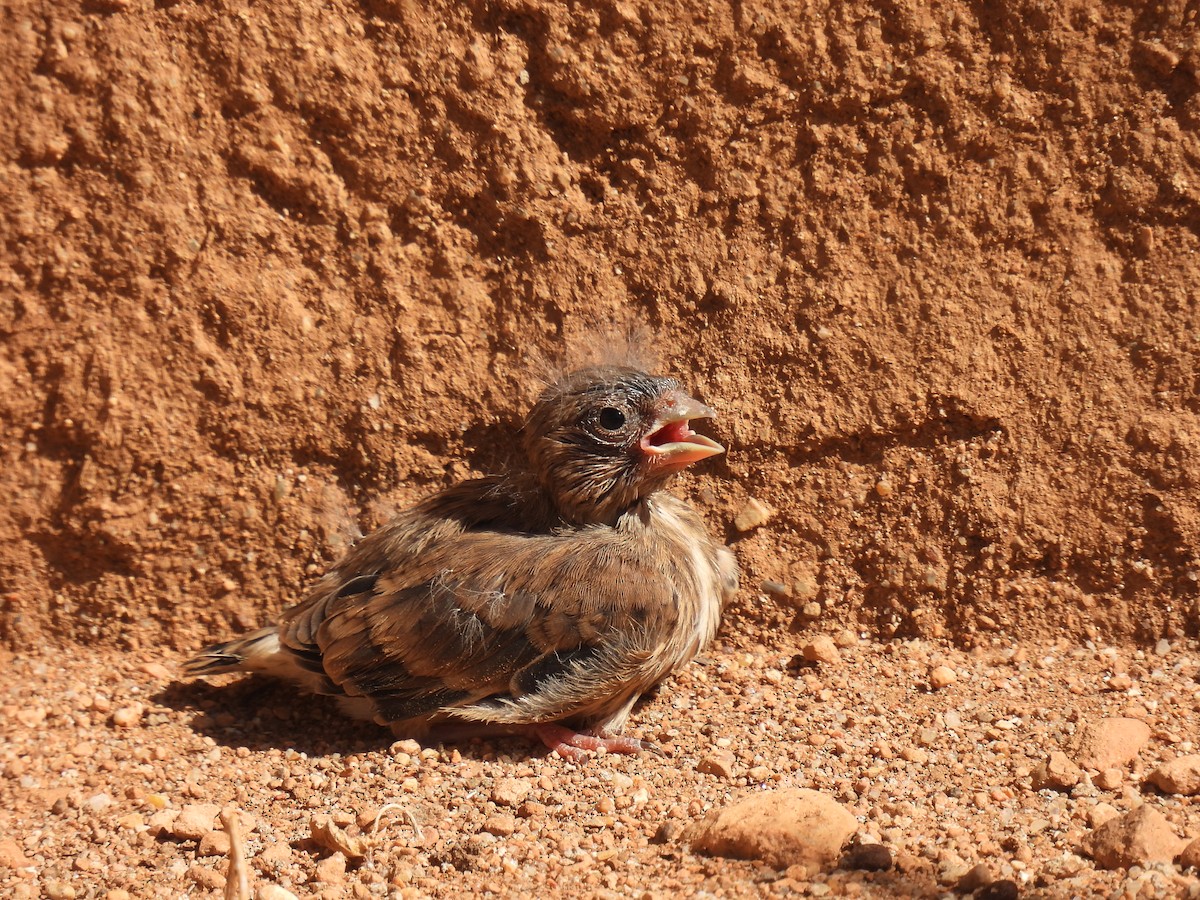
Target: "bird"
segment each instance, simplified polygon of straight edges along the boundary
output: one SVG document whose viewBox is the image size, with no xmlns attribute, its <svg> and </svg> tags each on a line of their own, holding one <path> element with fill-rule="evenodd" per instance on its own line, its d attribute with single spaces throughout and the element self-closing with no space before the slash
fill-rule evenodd
<svg viewBox="0 0 1200 900">
<path fill-rule="evenodd" d="M 246 671 L 283 679 L 310 693 L 334 696 L 350 716 L 375 721 L 403 738 L 528 733 L 565 759 L 579 761 L 592 752 L 655 752 L 654 744 L 621 734 L 637 699 L 697 656 L 716 635 L 722 612 L 738 589 L 739 568 L 731 549 L 710 536 L 699 513 L 665 488 L 677 472 L 724 452 L 721 444 L 690 429 L 691 420 L 716 416 L 672 379 L 629 365 L 590 365 L 560 377 L 543 390 L 515 435 L 516 458 L 499 474 L 468 479 L 425 498 L 358 542 L 277 623 L 201 651 L 182 666 L 187 678 Z"/>
</svg>

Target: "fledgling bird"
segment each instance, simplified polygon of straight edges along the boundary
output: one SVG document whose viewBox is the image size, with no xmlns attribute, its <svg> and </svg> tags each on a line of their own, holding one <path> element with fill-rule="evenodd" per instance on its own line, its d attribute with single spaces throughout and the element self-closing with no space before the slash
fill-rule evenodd
<svg viewBox="0 0 1200 900">
<path fill-rule="evenodd" d="M 337 696 L 348 713 L 384 724 L 400 737 L 530 730 L 564 758 L 577 759 L 585 749 L 635 753 L 648 745 L 619 735 L 637 698 L 697 655 L 716 632 L 722 610 L 737 588 L 738 568 L 731 550 L 710 538 L 696 511 L 663 489 L 674 473 L 725 448 L 688 427 L 691 419 L 712 417 L 714 412 L 684 392 L 677 381 L 621 366 L 596 366 L 568 374 L 541 393 L 520 431 L 521 458 L 505 474 L 469 480 L 431 496 L 362 540 L 319 581 L 304 600 L 284 612 L 278 624 L 208 648 L 183 666 L 189 677 L 245 670 L 287 679 L 313 693 Z"/>
</svg>

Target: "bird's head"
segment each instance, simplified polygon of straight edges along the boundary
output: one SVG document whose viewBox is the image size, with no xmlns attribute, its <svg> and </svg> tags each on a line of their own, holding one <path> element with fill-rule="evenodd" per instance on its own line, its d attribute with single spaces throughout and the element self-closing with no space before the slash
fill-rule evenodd
<svg viewBox="0 0 1200 900">
<path fill-rule="evenodd" d="M 658 489 L 674 474 L 693 463 L 723 452 L 722 445 L 689 429 L 690 419 L 714 417 L 713 411 L 685 393 L 675 379 L 653 376 L 632 368 L 603 366 L 579 370 L 552 384 L 536 402 L 522 429 L 524 447 L 532 470 L 562 517 L 575 524 L 611 524 L 637 501 Z"/>
</svg>

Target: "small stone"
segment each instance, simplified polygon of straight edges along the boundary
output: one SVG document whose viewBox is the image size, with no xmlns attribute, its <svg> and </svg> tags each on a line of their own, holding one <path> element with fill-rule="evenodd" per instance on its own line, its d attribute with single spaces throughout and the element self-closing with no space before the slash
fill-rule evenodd
<svg viewBox="0 0 1200 900">
<path fill-rule="evenodd" d="M 747 532 L 763 525 L 773 517 L 776 512 L 772 508 L 756 498 L 750 497 L 736 516 L 733 523 L 736 530 L 740 532 Z"/>
<path fill-rule="evenodd" d="M 174 676 L 170 670 L 165 665 L 155 662 L 146 662 L 139 666 L 140 671 L 157 681 L 165 682 L 169 682 L 173 680 Z"/>
<path fill-rule="evenodd" d="M 132 704 L 117 709 L 113 712 L 112 717 L 113 724 L 117 726 L 126 728 L 135 726 L 140 722 L 144 712 L 144 708 L 142 704 Z"/>
<path fill-rule="evenodd" d="M 506 814 L 498 814 L 490 817 L 484 822 L 482 830 L 498 837 L 506 837 L 512 835 L 516 829 L 516 820 L 514 816 Z"/>
<path fill-rule="evenodd" d="M 1016 900 L 1019 896 L 1019 888 L 1015 881 L 1008 879 L 994 881 L 978 890 L 974 895 L 974 900 Z"/>
<path fill-rule="evenodd" d="M 148 832 L 153 836 L 157 836 L 163 833 L 170 835 L 172 832 L 172 825 L 179 814 L 179 810 L 167 809 L 155 813 L 151 816 L 148 822 Z"/>
<path fill-rule="evenodd" d="M 1165 656 L 1170 653 L 1171 647 L 1170 643 L 1167 639 L 1163 638 L 1157 641 L 1154 650 L 1155 654 L 1159 656 Z"/>
<path fill-rule="evenodd" d="M 929 680 L 931 687 L 936 690 L 940 690 L 949 686 L 957 681 L 957 674 L 953 669 L 945 665 L 939 665 L 930 670 Z"/>
<path fill-rule="evenodd" d="M 109 889 L 104 896 L 105 900 L 131 900 L 131 896 L 128 891 L 121 889 Z"/>
<path fill-rule="evenodd" d="M 886 846 L 876 843 L 867 843 L 854 845 L 844 853 L 839 862 L 839 868 L 849 870 L 876 871 L 884 871 L 890 869 L 893 864 L 892 854 Z"/>
<path fill-rule="evenodd" d="M 727 779 L 732 778 L 736 757 L 731 751 L 718 750 L 705 756 L 697 765 L 697 771 L 704 774 L 708 774 Z"/>
<path fill-rule="evenodd" d="M 266 883 L 258 885 L 255 892 L 255 900 L 298 900 L 297 895 L 278 885 Z"/>
<path fill-rule="evenodd" d="M 194 883 L 203 888 L 214 889 L 223 887 L 226 880 L 224 876 L 213 868 L 196 863 L 187 869 L 186 877 Z"/>
<path fill-rule="evenodd" d="M 685 827 L 682 822 L 675 820 L 666 820 L 660 824 L 651 840 L 651 843 L 658 844 L 666 844 L 675 842 L 683 834 Z"/>
<path fill-rule="evenodd" d="M 2 838 L 0 842 L 0 868 L 17 869 L 27 867 L 30 863 L 19 843 L 11 838 Z"/>
<path fill-rule="evenodd" d="M 1077 785 L 1082 777 L 1082 772 L 1079 767 L 1074 764 L 1064 752 L 1055 751 L 1035 769 L 1031 776 L 1031 782 L 1034 790 L 1050 789 L 1055 790 L 1069 790 Z"/>
<path fill-rule="evenodd" d="M 826 635 L 818 635 L 811 641 L 805 644 L 801 650 L 802 657 L 807 661 L 823 664 L 834 665 L 841 663 L 840 653 L 832 638 Z"/>
<path fill-rule="evenodd" d="M 1113 675 L 1106 680 L 1106 687 L 1112 691 L 1121 692 L 1129 690 L 1132 686 L 1133 682 L 1131 677 L 1126 673 L 1121 672 Z"/>
<path fill-rule="evenodd" d="M 60 880 L 50 880 L 45 882 L 42 888 L 44 895 L 51 900 L 73 900 L 77 895 L 76 889 L 70 884 Z"/>
<path fill-rule="evenodd" d="M 113 802 L 112 797 L 103 791 L 90 797 L 84 802 L 84 806 L 92 812 L 101 812 L 111 806 Z"/>
<path fill-rule="evenodd" d="M 1143 804 L 1129 813 L 1106 822 L 1084 838 L 1082 848 L 1102 867 L 1107 869 L 1126 868 L 1136 865 L 1143 866 L 1155 862 L 1172 862 L 1188 843 L 1179 838 L 1163 815 L 1149 804 Z"/>
<path fill-rule="evenodd" d="M 760 587 L 763 592 L 773 597 L 789 602 L 792 598 L 792 592 L 790 588 L 781 582 L 769 580 L 765 580 L 761 582 Z"/>
<path fill-rule="evenodd" d="M 317 862 L 312 880 L 327 885 L 335 886 L 343 884 L 345 881 L 347 860 L 345 855 L 340 852 L 336 852 Z"/>
<path fill-rule="evenodd" d="M 519 806 L 531 789 L 531 784 L 527 781 L 515 778 L 502 778 L 494 784 L 490 797 L 492 802 L 500 806 L 509 807 Z"/>
<path fill-rule="evenodd" d="M 995 878 L 986 864 L 979 863 L 967 871 L 957 882 L 955 889 L 962 893 L 971 893 L 992 883 Z"/>
<path fill-rule="evenodd" d="M 1104 802 L 1099 802 L 1088 813 L 1088 821 L 1090 826 L 1094 829 L 1098 828 L 1105 823 L 1120 816 L 1120 812 L 1116 808 L 1109 804 Z"/>
<path fill-rule="evenodd" d="M 1200 869 L 1200 837 L 1197 837 L 1187 844 L 1178 857 L 1177 862 L 1183 868 L 1193 868 Z"/>
<path fill-rule="evenodd" d="M 900 752 L 900 757 L 907 761 L 922 765 L 929 761 L 929 755 L 927 751 L 919 747 L 905 747 Z"/>
<path fill-rule="evenodd" d="M 1083 729 L 1077 745 L 1076 762 L 1086 769 L 1101 770 L 1126 764 L 1135 758 L 1151 736 L 1150 728 L 1146 723 L 1138 719 L 1123 717 L 1115 717 L 1103 719 Z"/>
<path fill-rule="evenodd" d="M 816 619 L 820 617 L 822 613 L 822 607 L 817 601 L 812 601 L 807 603 L 802 607 L 801 612 L 803 616 L 809 619 Z"/>
<path fill-rule="evenodd" d="M 770 779 L 771 775 L 771 770 L 765 766 L 756 766 L 749 769 L 746 776 L 752 781 L 762 783 Z"/>
<path fill-rule="evenodd" d="M 184 807 L 169 825 L 169 834 L 177 840 L 199 840 L 214 829 L 214 823 L 221 808 L 215 804 L 193 804 Z"/>
<path fill-rule="evenodd" d="M 1191 796 L 1200 793 L 1200 755 L 1186 755 L 1163 763 L 1149 775 L 1147 780 L 1161 791 L 1168 794 Z"/>
<path fill-rule="evenodd" d="M 1094 777 L 1093 781 L 1094 785 L 1102 790 L 1111 791 L 1119 789 L 1123 782 L 1123 773 L 1119 768 L 1111 767 L 1102 770 Z"/>
<path fill-rule="evenodd" d="M 784 869 L 792 865 L 804 865 L 814 872 L 829 867 L 837 860 L 843 846 L 858 826 L 857 819 L 848 810 L 826 795 L 808 789 L 793 789 L 778 791 L 759 791 L 732 805 L 710 812 L 698 827 L 693 843 L 694 849 L 718 856 L 742 859 L 760 859 L 775 868 Z"/>
<path fill-rule="evenodd" d="M 226 832 L 213 830 L 207 833 L 200 840 L 197 852 L 200 857 L 226 856 L 230 849 L 230 838 Z"/>
</svg>

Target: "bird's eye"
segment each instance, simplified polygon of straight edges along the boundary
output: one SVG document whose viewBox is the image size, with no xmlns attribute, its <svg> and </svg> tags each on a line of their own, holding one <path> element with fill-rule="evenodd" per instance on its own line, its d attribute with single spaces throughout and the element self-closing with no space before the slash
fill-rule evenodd
<svg viewBox="0 0 1200 900">
<path fill-rule="evenodd" d="M 614 431 L 623 427 L 626 423 L 626 416 L 621 410 L 611 407 L 605 407 L 600 411 L 597 421 L 601 428 L 610 431 Z"/>
</svg>

